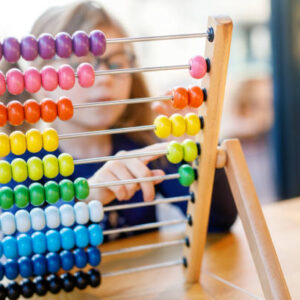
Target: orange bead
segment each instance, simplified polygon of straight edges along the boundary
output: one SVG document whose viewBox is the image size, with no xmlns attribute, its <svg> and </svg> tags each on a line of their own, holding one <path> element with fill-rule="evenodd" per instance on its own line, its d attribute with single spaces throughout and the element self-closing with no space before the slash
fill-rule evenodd
<svg viewBox="0 0 300 300">
<path fill-rule="evenodd" d="M 39 103 L 37 101 L 30 99 L 25 102 L 24 105 L 25 118 L 27 122 L 33 124 L 39 121 L 40 120 L 41 112 Z"/>
<path fill-rule="evenodd" d="M 204 98 L 204 94 L 202 90 L 199 86 L 193 86 L 188 89 L 188 93 L 189 103 L 188 103 L 190 107 L 197 108 L 201 106 L 203 102 Z"/>
<path fill-rule="evenodd" d="M 65 97 L 62 97 L 58 100 L 57 105 L 58 115 L 59 117 L 62 121 L 66 121 L 72 118 L 73 116 L 74 111 L 72 102 L 69 98 Z"/>
<path fill-rule="evenodd" d="M 0 126 L 2 126 L 6 125 L 7 119 L 8 119 L 6 106 L 1 102 L 0 103 Z"/>
<path fill-rule="evenodd" d="M 185 88 L 181 87 L 177 87 L 172 90 L 172 97 L 173 95 L 172 103 L 174 108 L 181 109 L 185 108 L 188 104 L 188 92 Z"/>
<path fill-rule="evenodd" d="M 57 115 L 57 106 L 55 102 L 51 99 L 43 99 L 41 102 L 41 115 L 42 119 L 46 122 L 52 122 L 56 119 Z"/>
<path fill-rule="evenodd" d="M 18 101 L 14 100 L 14 101 L 9 102 L 7 106 L 8 118 L 9 121 L 12 125 L 17 126 L 22 124 L 24 120 L 24 108 L 22 104 Z"/>
</svg>

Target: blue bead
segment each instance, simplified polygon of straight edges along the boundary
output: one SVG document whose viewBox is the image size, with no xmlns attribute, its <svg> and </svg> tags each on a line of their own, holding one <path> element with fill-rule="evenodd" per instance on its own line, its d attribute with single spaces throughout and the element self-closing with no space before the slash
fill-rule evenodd
<svg viewBox="0 0 300 300">
<path fill-rule="evenodd" d="M 88 259 L 89 264 L 94 267 L 99 265 L 101 261 L 101 254 L 99 249 L 95 247 L 89 247 L 87 251 Z"/>
<path fill-rule="evenodd" d="M 94 246 L 98 246 L 103 243 L 103 234 L 102 227 L 98 224 L 92 224 L 88 227 L 89 235 L 90 245 Z"/>
<path fill-rule="evenodd" d="M 2 257 L 3 253 L 3 248 L 2 241 L 0 241 L 0 259 Z"/>
<path fill-rule="evenodd" d="M 60 250 L 61 246 L 60 235 L 58 231 L 54 230 L 49 230 L 46 234 L 47 244 L 47 248 L 49 252 L 56 252 Z"/>
<path fill-rule="evenodd" d="M 44 233 L 40 232 L 36 232 L 31 235 L 32 241 L 33 253 L 40 254 L 41 254 L 45 253 L 47 249 L 46 238 Z"/>
<path fill-rule="evenodd" d="M 73 248 L 74 248 L 75 244 L 75 236 L 74 231 L 70 228 L 64 228 L 60 230 L 61 240 L 62 249 L 69 250 Z"/>
<path fill-rule="evenodd" d="M 81 225 L 79 225 L 74 228 L 75 238 L 76 243 L 77 247 L 83 248 L 87 246 L 88 246 L 89 242 L 89 235 L 88 230 L 85 226 Z"/>
<path fill-rule="evenodd" d="M 82 248 L 76 248 L 73 253 L 75 257 L 75 264 L 77 268 L 84 268 L 87 264 L 87 259 L 88 261 L 87 254 Z"/>
<path fill-rule="evenodd" d="M 74 256 L 72 252 L 67 250 L 63 250 L 60 254 L 61 260 L 62 269 L 66 271 L 67 271 L 71 270 L 74 266 Z"/>
<path fill-rule="evenodd" d="M 59 254 L 54 252 L 51 252 L 46 255 L 47 263 L 47 269 L 48 273 L 57 273 L 59 270 L 61 266 L 60 258 Z"/>
<path fill-rule="evenodd" d="M 18 252 L 19 256 L 30 256 L 32 253 L 32 240 L 30 236 L 26 234 L 22 234 L 18 236 L 17 239 Z"/>
<path fill-rule="evenodd" d="M 19 273 L 18 262 L 14 260 L 10 259 L 8 259 L 5 264 L 5 275 L 8 279 L 13 280 L 17 277 Z"/>
<path fill-rule="evenodd" d="M 9 258 L 13 259 L 18 257 L 17 246 L 17 242 L 15 238 L 11 236 L 8 236 L 4 238 L 2 242 L 3 244 L 3 249 L 4 255 L 8 258 Z"/>
<path fill-rule="evenodd" d="M 38 276 L 42 276 L 42 275 L 46 274 L 46 264 L 47 262 L 45 256 L 40 254 L 35 254 L 32 258 L 33 270 L 34 274 Z"/>
<path fill-rule="evenodd" d="M 4 268 L 1 262 L 0 265 L 0 280 L 2 280 L 4 275 Z"/>
<path fill-rule="evenodd" d="M 33 270 L 31 258 L 27 257 L 20 257 L 18 261 L 19 267 L 19 271 L 21 276 L 25 278 L 31 277 L 33 273 Z"/>
</svg>

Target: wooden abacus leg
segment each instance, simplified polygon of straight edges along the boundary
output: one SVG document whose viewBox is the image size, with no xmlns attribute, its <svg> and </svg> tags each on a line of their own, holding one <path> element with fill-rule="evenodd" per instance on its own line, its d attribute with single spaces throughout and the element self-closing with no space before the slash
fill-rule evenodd
<svg viewBox="0 0 300 300">
<path fill-rule="evenodd" d="M 225 170 L 243 227 L 245 231 L 248 242 L 264 294 L 267 299 L 277 300 L 291 299 L 281 267 L 276 253 L 271 238 L 261 207 L 260 203 L 255 190 L 239 140 L 233 139 L 223 141 L 221 148 L 226 152 Z M 224 152 L 221 152 L 224 157 Z"/>
</svg>

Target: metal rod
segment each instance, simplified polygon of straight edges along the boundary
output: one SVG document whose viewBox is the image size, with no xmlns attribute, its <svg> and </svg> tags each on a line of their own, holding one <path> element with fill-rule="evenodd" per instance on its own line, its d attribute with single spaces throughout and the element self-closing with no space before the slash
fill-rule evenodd
<svg viewBox="0 0 300 300">
<path fill-rule="evenodd" d="M 120 205 L 106 206 L 103 207 L 104 212 L 120 210 L 135 208 L 141 207 L 150 206 L 161 204 L 172 203 L 187 201 L 190 201 L 192 197 L 189 195 L 186 196 L 174 197 L 158 199 L 150 202 L 143 202 L 127 204 Z"/>
<path fill-rule="evenodd" d="M 132 273 L 137 272 L 144 271 L 161 268 L 174 266 L 183 264 L 182 260 L 175 260 L 177 261 L 172 261 L 163 263 L 155 264 L 139 267 L 133 268 L 117 271 L 105 273 L 102 274 L 102 277 L 108 277 L 115 276 Z"/>
<path fill-rule="evenodd" d="M 147 250 L 154 249 L 162 248 L 172 246 L 185 244 L 185 240 L 184 239 L 180 239 L 178 240 L 170 241 L 152 244 L 143 245 L 130 247 L 116 250 L 111 251 L 101 252 L 101 257 L 115 255 L 121 254 L 134 252 Z"/>
<path fill-rule="evenodd" d="M 177 220 L 164 221 L 149 223 L 131 226 L 123 228 L 119 228 L 106 230 L 103 231 L 103 235 L 107 235 L 119 233 L 135 231 L 139 231 L 143 230 L 150 229 L 158 228 L 163 226 L 167 226 L 185 223 L 188 221 L 185 219 L 175 219 Z"/>
</svg>

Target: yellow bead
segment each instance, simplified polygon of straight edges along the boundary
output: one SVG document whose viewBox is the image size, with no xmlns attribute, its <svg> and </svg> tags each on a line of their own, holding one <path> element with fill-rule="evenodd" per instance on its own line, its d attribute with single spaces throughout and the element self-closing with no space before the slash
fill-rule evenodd
<svg viewBox="0 0 300 300">
<path fill-rule="evenodd" d="M 61 153 L 58 158 L 59 168 L 60 174 L 65 177 L 72 175 L 74 171 L 74 164 L 73 157 L 69 154 L 65 153 Z"/>
<path fill-rule="evenodd" d="M 13 160 L 11 164 L 12 174 L 13 179 L 17 182 L 23 182 L 27 179 L 28 175 L 27 164 L 24 159 L 19 158 L 17 158 Z"/>
<path fill-rule="evenodd" d="M 11 133 L 9 139 L 10 137 L 10 142 L 11 152 L 16 155 L 21 155 L 25 153 L 26 149 L 26 139 L 24 133 L 23 133 L 20 131 L 15 131 Z"/>
<path fill-rule="evenodd" d="M 43 144 L 42 135 L 39 130 L 35 129 L 29 129 L 31 130 L 27 131 L 26 136 L 27 148 L 29 152 L 35 153 L 39 152 L 42 148 Z"/>
<path fill-rule="evenodd" d="M 10 152 L 10 143 L 9 138 L 6 133 L 1 132 L 0 135 L 0 156 L 3 157 L 7 156 Z"/>
<path fill-rule="evenodd" d="M 154 131 L 158 138 L 167 138 L 171 133 L 172 124 L 168 117 L 163 115 L 160 115 L 155 118 L 154 123 L 155 127 L 155 131 Z"/>
<path fill-rule="evenodd" d="M 187 113 L 189 114 L 186 114 L 184 118 L 185 118 L 186 126 L 186 132 L 188 135 L 192 135 L 192 136 L 197 134 L 200 130 L 201 126 L 200 124 L 200 120 L 197 114 L 191 113 Z"/>
<path fill-rule="evenodd" d="M 3 160 L 1 160 L 0 163 L 0 182 L 1 184 L 5 184 L 9 182 L 10 181 L 12 176 L 11 171 L 11 166 L 7 161 Z"/>
<path fill-rule="evenodd" d="M 50 178 L 55 178 L 59 173 L 59 167 L 57 157 L 51 154 L 47 154 L 49 155 L 44 156 L 43 161 L 43 165 L 44 173 L 45 177 Z"/>
<path fill-rule="evenodd" d="M 190 139 L 186 139 L 182 142 L 183 152 L 183 157 L 186 162 L 191 162 L 195 160 L 197 158 L 198 154 L 198 148 L 196 142 Z"/>
<path fill-rule="evenodd" d="M 32 157 L 28 159 L 27 163 L 28 171 L 28 175 L 31 180 L 36 181 L 40 180 L 43 176 L 44 171 L 43 170 L 43 164 L 41 159 L 37 157 Z"/>
<path fill-rule="evenodd" d="M 52 128 L 48 128 L 44 130 L 42 134 L 43 140 L 43 146 L 46 151 L 51 152 L 55 151 L 58 147 L 59 143 L 59 140 L 58 135 L 56 130 Z"/>
<path fill-rule="evenodd" d="M 171 116 L 170 119 L 172 123 L 172 135 L 176 137 L 179 137 L 186 133 L 186 125 L 185 120 L 183 116 L 177 113 Z"/>
</svg>

